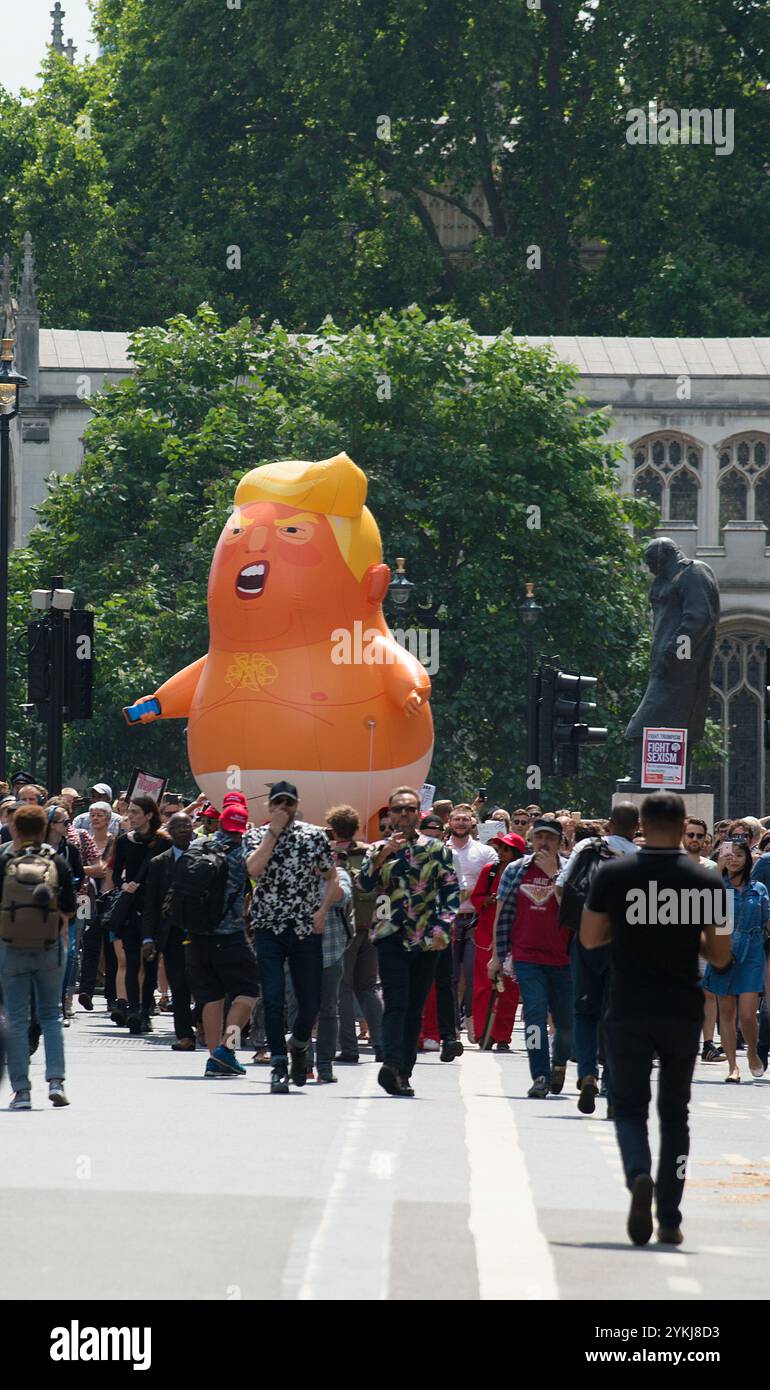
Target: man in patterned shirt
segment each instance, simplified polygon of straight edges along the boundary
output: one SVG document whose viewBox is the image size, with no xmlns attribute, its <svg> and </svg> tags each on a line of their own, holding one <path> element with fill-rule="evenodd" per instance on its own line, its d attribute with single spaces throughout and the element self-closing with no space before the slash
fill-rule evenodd
<svg viewBox="0 0 770 1390">
<path fill-rule="evenodd" d="M 382 1031 L 383 1064 L 378 1075 L 378 1083 L 392 1096 L 414 1096 L 410 1080 L 415 1061 L 423 1008 L 435 974 L 436 952 L 449 947 L 453 922 L 459 908 L 459 886 L 451 851 L 439 840 L 418 834 L 420 799 L 416 789 L 401 786 L 390 793 L 389 808 L 391 823 L 395 828 L 387 839 L 370 848 L 357 879 L 362 891 L 380 893 L 370 934 L 376 943 L 384 1004 Z"/>
<path fill-rule="evenodd" d="M 298 1007 L 289 1044 L 292 1083 L 304 1086 L 309 1068 L 308 1046 L 320 1006 L 323 963 L 322 940 L 328 908 L 342 897 L 325 830 L 297 820 L 298 798 L 296 787 L 283 780 L 271 786 L 268 798 L 271 818 L 268 824 L 248 832 L 244 838 L 247 874 L 253 879 L 252 924 L 262 984 L 266 1034 L 272 1058 L 271 1093 L 288 1094 L 289 1075 L 284 1026 L 285 983 L 284 962 L 288 963 Z"/>
</svg>

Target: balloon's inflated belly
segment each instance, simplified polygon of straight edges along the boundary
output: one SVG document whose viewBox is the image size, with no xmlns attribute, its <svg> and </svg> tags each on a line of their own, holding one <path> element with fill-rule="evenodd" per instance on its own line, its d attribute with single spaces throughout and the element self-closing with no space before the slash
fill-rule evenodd
<svg viewBox="0 0 770 1390">
<path fill-rule="evenodd" d="M 428 704 L 408 717 L 373 678 L 369 689 L 362 697 L 360 671 L 357 682 L 342 683 L 336 669 L 332 699 L 322 680 L 313 680 L 314 689 L 289 696 L 275 681 L 266 686 L 223 688 L 223 681 L 202 678 L 188 722 L 188 752 L 193 773 L 202 790 L 219 806 L 225 791 L 237 787 L 245 792 L 253 819 L 259 821 L 267 784 L 284 778 L 297 783 L 303 818 L 321 822 L 332 803 L 348 800 L 366 817 L 384 803 L 394 785 L 424 782 L 433 753 L 433 722 Z M 261 676 L 269 679 L 271 672 L 267 666 Z"/>
<path fill-rule="evenodd" d="M 409 718 L 396 709 L 384 693 L 375 698 L 344 705 L 284 704 L 256 697 L 227 697 L 218 704 L 192 708 L 188 726 L 188 753 L 195 774 L 237 763 L 252 767 L 281 765 L 288 763 L 313 770 L 325 767 L 354 770 L 400 766 L 423 756 L 433 743 L 432 717 L 428 705 Z"/>
</svg>

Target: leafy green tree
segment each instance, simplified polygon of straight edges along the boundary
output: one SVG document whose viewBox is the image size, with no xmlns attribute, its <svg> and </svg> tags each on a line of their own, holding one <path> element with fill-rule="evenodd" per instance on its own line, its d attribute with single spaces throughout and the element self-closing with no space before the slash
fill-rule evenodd
<svg viewBox="0 0 770 1390">
<path fill-rule="evenodd" d="M 95 66 L 75 67 L 59 56 L 49 55 L 43 66 L 44 82 L 29 104 L 0 91 L 0 117 L 4 129 L 0 149 L 0 248 L 18 247 L 26 230 L 31 230 L 36 253 L 38 286 L 43 322 L 78 327 L 122 328 L 121 315 L 127 306 L 114 291 L 124 280 L 125 261 L 107 161 L 99 142 L 92 112 L 100 99 L 102 69 Z"/>
<path fill-rule="evenodd" d="M 4 134 L 0 158 L 0 241 L 33 230 L 49 321 L 100 328 L 135 328 L 211 302 L 228 324 L 246 314 L 308 330 L 329 314 L 344 328 L 416 302 L 427 312 L 466 316 L 479 332 L 646 334 L 765 334 L 770 270 L 764 232 L 770 212 L 766 115 L 770 10 L 758 0 L 683 0 L 668 8 L 653 0 L 519 0 L 294 0 L 248 0 L 237 10 L 209 0 L 96 0 L 96 24 L 103 51 L 96 61 L 77 68 L 52 55 L 44 62 L 44 83 L 29 105 L 0 95 Z M 736 141 L 729 156 L 706 144 L 629 145 L 627 115 L 652 101 L 676 110 L 721 108 L 733 114 Z M 462 253 L 441 244 L 427 199 L 464 218 L 477 237 Z"/>
<path fill-rule="evenodd" d="M 164 328 L 146 328 L 133 337 L 136 376 L 95 400 L 84 465 L 77 474 L 54 480 L 27 548 L 12 555 L 14 587 L 20 594 L 59 571 L 96 614 L 97 689 L 95 719 L 68 729 L 66 766 L 119 781 L 135 762 L 189 785 L 182 726 L 171 722 L 129 731 L 120 709 L 207 650 L 205 591 L 210 558 L 239 477 L 250 467 L 279 458 L 324 458 L 345 448 L 369 476 L 369 503 L 382 529 L 386 559 L 402 554 L 419 591 L 409 622 L 439 634 L 439 669 L 433 680 L 436 750 L 431 780 L 450 792 L 467 794 L 482 780 L 498 802 L 525 797 L 525 642 L 517 609 L 530 579 L 547 616 L 541 650 L 558 653 L 566 667 L 599 675 L 599 711 L 613 733 L 608 747 L 584 754 L 582 792 L 596 808 L 603 807 L 623 766 L 622 732 L 643 684 L 647 646 L 646 597 L 632 526 L 654 516 L 648 504 L 619 497 L 612 449 L 603 440 L 606 416 L 589 410 L 572 392 L 575 374 L 544 351 L 524 347 L 509 334 L 483 341 L 463 320 L 429 320 L 416 308 L 344 334 L 329 322 L 315 339 L 290 337 L 279 325 L 262 331 L 244 320 L 226 329 L 206 305 L 192 319 L 179 315 Z M 553 782 L 541 794 L 560 800 L 579 789 Z M 17 633 L 23 607 L 17 603 L 12 616 Z"/>
</svg>

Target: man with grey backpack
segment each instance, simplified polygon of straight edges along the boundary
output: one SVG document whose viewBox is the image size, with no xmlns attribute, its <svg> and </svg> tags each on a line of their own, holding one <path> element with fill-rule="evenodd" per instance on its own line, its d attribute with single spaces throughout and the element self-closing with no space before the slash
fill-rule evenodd
<svg viewBox="0 0 770 1390">
<path fill-rule="evenodd" d="M 33 986 L 36 995 L 38 1017 L 44 1041 L 49 1098 L 56 1108 L 69 1103 L 64 1090 L 64 1048 L 61 1009 L 61 991 L 67 957 L 66 934 L 69 921 L 76 913 L 76 900 L 71 871 L 66 861 L 44 842 L 47 826 L 46 812 L 39 806 L 33 804 L 18 807 L 13 819 L 11 844 L 0 853 L 0 978 L 8 1021 L 7 1051 L 9 1076 L 14 1093 L 9 1110 L 31 1110 L 31 1091 L 29 1075 L 29 1021 Z"/>
</svg>

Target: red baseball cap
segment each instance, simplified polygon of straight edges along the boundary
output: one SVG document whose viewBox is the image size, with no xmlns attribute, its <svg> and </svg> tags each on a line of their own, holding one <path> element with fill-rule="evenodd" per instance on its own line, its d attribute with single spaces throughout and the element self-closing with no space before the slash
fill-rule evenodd
<svg viewBox="0 0 770 1390">
<path fill-rule="evenodd" d="M 489 842 L 491 844 L 498 842 L 514 848 L 519 849 L 522 853 L 526 853 L 526 843 L 523 837 L 515 833 L 506 833 L 494 836 Z"/>
<path fill-rule="evenodd" d="M 236 802 L 224 806 L 220 819 L 220 828 L 227 833 L 242 833 L 246 830 L 248 822 L 248 812 L 244 801 L 242 805 Z"/>
</svg>

